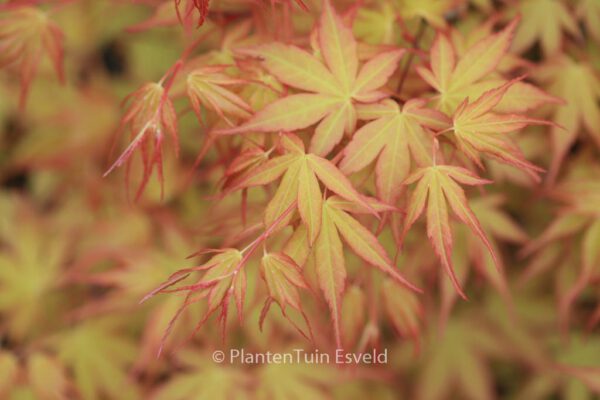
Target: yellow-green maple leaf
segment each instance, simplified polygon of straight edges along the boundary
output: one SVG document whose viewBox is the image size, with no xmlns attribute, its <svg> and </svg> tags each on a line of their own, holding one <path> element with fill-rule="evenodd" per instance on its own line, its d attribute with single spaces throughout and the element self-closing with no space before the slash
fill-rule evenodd
<svg viewBox="0 0 600 400">
<path fill-rule="evenodd" d="M 376 171 L 376 184 L 379 197 L 388 204 L 394 204 L 402 189 L 402 183 L 409 173 L 411 166 L 411 158 L 421 167 L 431 164 L 431 146 L 433 134 L 429 132 L 427 128 L 441 130 L 449 126 L 450 121 L 444 114 L 425 108 L 423 102 L 419 100 L 410 100 L 401 109 L 395 101 L 387 100 L 380 104 L 363 108 L 363 112 L 369 115 L 364 119 L 375 119 L 362 127 L 354 134 L 353 138 L 344 151 L 344 157 L 340 164 L 340 169 L 347 174 L 355 172 L 363 168 L 377 158 Z"/>
<path fill-rule="evenodd" d="M 318 26 L 318 39 L 323 62 L 298 47 L 276 43 L 263 45 L 248 52 L 262 58 L 264 67 L 282 82 L 287 85 L 308 93 L 292 94 L 274 102 L 260 111 L 240 127 L 221 131 L 228 134 L 251 131 L 290 131 L 305 128 L 319 122 L 311 141 L 310 152 L 320 156 L 326 156 L 342 138 L 344 133 L 352 133 L 355 129 L 357 117 L 355 108 L 357 103 L 378 101 L 386 95 L 378 89 L 384 85 L 396 68 L 403 51 L 399 50 L 388 51 L 376 56 L 363 65 L 359 71 L 356 44 L 351 30 L 343 24 L 328 0 L 324 4 L 323 10 Z"/>
<path fill-rule="evenodd" d="M 296 201 L 301 218 L 308 229 L 310 243 L 314 242 L 320 231 L 321 223 L 322 193 L 319 185 L 319 181 L 323 183 L 326 188 L 348 200 L 375 212 L 359 192 L 355 190 L 348 179 L 332 162 L 316 155 L 306 153 L 302 141 L 293 134 L 282 135 L 282 145 L 287 153 L 271 159 L 240 177 L 238 181 L 232 184 L 232 190 L 268 184 L 283 176 L 275 194 L 268 204 L 265 214 L 265 225 L 268 226 Z M 286 224 L 293 216 L 289 216 L 282 225 Z"/>
<path fill-rule="evenodd" d="M 418 182 L 416 187 L 410 198 L 404 230 L 404 235 L 419 217 L 427 204 L 427 235 L 457 291 L 462 297 L 466 298 L 454 270 L 451 258 L 452 250 L 452 234 L 449 220 L 448 205 L 460 220 L 471 228 L 476 235 L 482 240 L 492 255 L 496 259 L 493 249 L 481 227 L 479 222 L 469 207 L 464 191 L 455 181 L 467 185 L 482 185 L 490 182 L 479 178 L 470 171 L 460 167 L 445 165 L 437 165 L 420 169 L 405 180 L 406 185 Z"/>
<path fill-rule="evenodd" d="M 330 308 L 332 316 L 335 336 L 337 346 L 341 347 L 341 322 L 340 315 L 342 303 L 342 294 L 345 288 L 346 272 L 342 240 L 362 259 L 369 264 L 377 268 L 392 278 L 397 282 L 416 292 L 421 292 L 418 288 L 404 278 L 397 270 L 383 247 L 372 233 L 344 210 L 344 202 L 339 202 L 339 197 L 333 197 L 324 201 L 322 209 L 322 227 L 314 247 L 317 262 L 316 269 L 319 285 Z"/>
<path fill-rule="evenodd" d="M 580 35 L 577 24 L 573 17 L 571 12 L 563 2 L 558 0 L 522 0 L 517 3 L 516 11 L 522 17 L 522 22 L 516 31 L 512 46 L 512 50 L 518 53 L 525 51 L 533 45 L 536 41 L 540 42 L 542 50 L 546 56 L 552 56 L 559 50 L 562 44 L 562 30 L 576 37 Z"/>
</svg>

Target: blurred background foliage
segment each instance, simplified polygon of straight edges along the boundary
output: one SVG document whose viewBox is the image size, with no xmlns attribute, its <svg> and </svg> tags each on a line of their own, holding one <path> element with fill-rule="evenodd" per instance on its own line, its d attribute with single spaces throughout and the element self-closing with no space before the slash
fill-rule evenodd
<svg viewBox="0 0 600 400">
<path fill-rule="evenodd" d="M 312 347 L 276 312 L 271 312 L 262 332 L 257 328 L 260 310 L 258 260 L 249 263 L 246 319 L 240 327 L 232 317 L 226 343 L 222 343 L 217 324 L 207 323 L 198 335 L 189 338 L 204 308 L 200 303 L 186 310 L 167 339 L 165 353 L 158 359 L 156 353 L 167 324 L 181 303 L 180 296 L 160 296 L 140 305 L 140 299 L 178 269 L 196 264 L 185 257 L 202 248 L 216 247 L 244 229 L 239 217 L 239 195 L 233 195 L 216 204 L 211 197 L 223 171 L 212 152 L 194 175 L 198 184 L 188 185 L 191 167 L 206 135 L 180 94 L 174 99 L 179 115 L 181 158 L 174 160 L 172 151 L 165 151 L 165 196 L 161 201 L 159 183 L 153 178 L 139 201 L 128 199 L 122 172 L 102 178 L 116 153 L 110 151 L 122 112 L 121 101 L 145 82 L 158 80 L 182 54 L 186 34 L 179 24 L 138 31 L 129 29 L 154 16 L 157 10 L 173 19 L 174 7 L 172 1 L 80 0 L 32 3 L 32 7 L 53 11 L 51 17 L 64 33 L 66 84 L 58 83 L 49 58 L 43 57 L 24 109 L 19 109 L 19 72 L 7 67 L 0 74 L 0 399 L 77 399 L 90 400 L 301 399 L 594 399 L 600 392 L 600 331 L 587 325 L 600 300 L 597 262 L 594 277 L 570 307 L 570 328 L 561 329 L 560 302 L 577 277 L 581 260 L 582 231 L 569 231 L 541 244 L 544 250 L 533 259 L 518 256 L 522 245 L 540 234 L 556 217 L 561 201 L 541 194 L 511 168 L 489 163 L 496 182 L 490 193 L 472 197 L 472 206 L 503 256 L 511 294 L 492 276 L 480 273 L 469 277 L 470 300 L 444 310 L 442 298 L 452 291 L 445 280 L 424 299 L 422 321 L 408 321 L 403 317 L 412 300 L 394 295 L 403 289 L 383 287 L 377 294 L 365 291 L 360 279 L 350 285 L 344 297 L 344 323 L 349 348 L 360 341 L 389 350 L 389 364 L 340 369 L 334 365 L 235 365 L 213 363 L 209 354 L 215 349 L 241 347 L 257 352 Z M 362 43 L 407 45 L 402 36 L 398 16 L 413 30 L 421 17 L 434 24 L 448 21 L 461 31 L 469 31 L 502 9 L 501 19 L 519 11 L 520 2 L 383 0 L 362 2 L 352 28 Z M 544 0 L 538 2 L 562 7 L 578 22 L 579 38 L 567 30 L 566 54 L 600 72 L 600 40 L 592 34 L 600 22 L 600 7 L 595 0 Z M 208 21 L 192 35 L 207 34 L 197 52 L 231 64 L 231 52 L 221 49 L 226 17 L 249 11 L 253 2 L 213 0 Z M 570 149 L 558 181 L 567 183 L 570 176 L 587 176 L 591 188 L 600 181 L 598 152 L 584 135 Z M 422 231 L 409 237 L 399 261 L 404 269 L 436 270 L 438 266 Z M 467 232 L 456 226 L 455 266 L 466 274 L 474 263 L 489 271 L 490 262 Z M 528 158 L 548 167 L 550 160 L 546 128 L 530 128 L 519 142 Z M 317 347 L 331 348 L 328 314 L 323 302 L 308 298 L 305 305 L 313 320 Z M 308 32 L 320 2 L 306 0 L 310 13 L 294 8 L 293 21 L 296 30 Z M 532 64 L 543 64 L 552 46 L 533 45 L 525 56 Z M 262 9 L 269 24 L 281 17 L 285 6 L 277 2 Z M 252 193 L 249 199 L 249 224 L 260 219 L 256 206 L 265 194 Z M 348 255 L 348 269 L 360 273 L 361 261 Z M 377 315 L 366 309 L 367 297 L 376 298 Z M 408 334 L 415 329 L 420 337 L 419 352 Z M 390 250 L 395 246 L 390 234 L 383 233 L 382 240 Z M 425 36 L 423 46 L 427 48 L 433 37 L 432 29 Z M 339 1 L 342 8 L 355 2 Z"/>
</svg>

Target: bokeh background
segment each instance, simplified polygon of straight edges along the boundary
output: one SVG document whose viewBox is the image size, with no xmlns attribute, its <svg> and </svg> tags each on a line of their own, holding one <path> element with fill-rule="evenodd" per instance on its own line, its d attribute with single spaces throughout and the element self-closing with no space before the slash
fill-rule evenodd
<svg viewBox="0 0 600 400">
<path fill-rule="evenodd" d="M 164 154 L 165 193 L 161 199 L 159 181 L 153 176 L 140 199 L 133 199 L 141 167 L 133 163 L 129 187 L 122 167 L 104 178 L 104 173 L 125 146 L 127 136 L 117 136 L 124 98 L 145 83 L 158 80 L 173 65 L 192 38 L 204 37 L 195 53 L 214 63 L 233 63 L 232 47 L 241 40 L 227 28 L 238 17 L 262 12 L 259 24 L 276 24 L 282 22 L 286 3 L 250 1 L 211 1 L 209 18 L 200 29 L 185 29 L 176 19 L 173 1 L 76 0 L 32 2 L 26 6 L 47 12 L 64 34 L 65 83 L 58 82 L 50 57 L 42 56 L 24 107 L 19 107 L 21 88 L 19 64 L 4 65 L 0 73 L 0 399 L 158 399 L 162 400 L 229 399 L 570 399 L 596 399 L 600 390 L 600 330 L 589 324 L 600 299 L 597 258 L 593 277 L 571 305 L 569 328 L 561 328 L 559 303 L 578 278 L 583 231 L 574 229 L 543 244 L 543 254 L 534 258 L 518 256 L 525 242 L 538 235 L 557 218 L 563 200 L 544 195 L 512 170 L 490 165 L 498 181 L 489 195 L 476 197 L 471 206 L 487 223 L 486 229 L 511 233 L 497 243 L 505 262 L 512 300 L 481 276 L 469 277 L 469 302 L 458 301 L 450 311 L 441 309 L 442 287 L 424 300 L 419 343 L 396 333 L 403 325 L 403 298 L 380 299 L 378 315 L 370 315 L 365 304 L 370 303 L 358 282 L 350 282 L 344 301 L 344 327 L 360 333 L 346 341 L 389 350 L 388 364 L 345 368 L 334 365 L 246 365 L 212 362 L 211 353 L 216 349 L 243 348 L 255 352 L 332 347 L 327 308 L 322 301 L 307 299 L 307 308 L 315 320 L 316 345 L 303 339 L 278 312 L 271 312 L 261 333 L 257 327 L 262 301 L 256 293 L 260 276 L 250 273 L 246 317 L 241 327 L 232 312 L 226 339 L 223 343 L 218 324 L 211 320 L 192 339 L 188 339 L 203 311 L 201 303 L 189 308 L 174 327 L 161 357 L 156 355 L 167 324 L 181 303 L 181 295 L 160 295 L 140 305 L 139 300 L 177 270 L 197 262 L 185 257 L 202 248 L 218 247 L 242 229 L 237 194 L 216 203 L 214 196 L 224 169 L 220 152 L 210 152 L 197 169 L 192 168 L 206 138 L 206 128 L 198 123 L 180 88 L 175 87 L 174 103 L 178 113 L 181 153 L 177 160 L 167 139 Z M 520 12 L 524 31 L 536 23 L 561 40 L 560 53 L 596 77 L 600 74 L 600 2 L 591 0 L 484 1 L 433 1 L 439 18 L 466 33 L 493 17 L 505 21 Z M 362 42 L 385 42 L 408 47 L 401 30 L 416 31 L 425 1 L 364 1 L 352 28 Z M 556 180 L 568 184 L 573 175 L 588 205 L 599 199 L 600 152 L 582 125 Z M 528 158 L 547 168 L 551 161 L 547 127 L 530 128 L 520 143 Z M 407 241 L 408 252 L 399 261 L 408 268 L 439 268 L 422 231 Z M 467 271 L 473 263 L 485 263 L 465 228 L 456 227 L 454 257 L 457 268 Z M 535 81 L 535 67 L 547 63 L 557 52 L 535 35 L 529 46 L 513 51 L 525 59 Z M 321 4 L 308 0 L 309 13 L 293 6 L 294 29 L 308 33 Z M 526 14 L 534 6 L 546 11 L 556 6 L 567 23 Z M 249 221 L 260 220 L 260 193 L 249 199 Z M 0 2 L 0 21 L 4 21 L 19 1 Z M 571 100 L 578 98 L 578 87 L 560 88 L 541 82 L 546 91 L 573 91 Z M 428 48 L 433 38 L 433 29 L 424 34 L 422 46 Z M 335 3 L 341 10 L 356 3 L 342 0 Z M 382 241 L 393 249 L 392 236 L 384 233 Z M 360 260 L 350 258 L 349 268 L 360 269 Z M 597 114 L 600 86 L 591 106 Z M 257 271 L 257 261 L 252 260 L 247 269 Z M 553 110 L 538 110 L 541 115 L 552 115 Z"/>
</svg>

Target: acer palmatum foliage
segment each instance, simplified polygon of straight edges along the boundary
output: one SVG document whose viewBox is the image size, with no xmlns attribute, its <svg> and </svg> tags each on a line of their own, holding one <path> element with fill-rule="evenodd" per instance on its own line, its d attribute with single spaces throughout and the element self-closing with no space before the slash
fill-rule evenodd
<svg viewBox="0 0 600 400">
<path fill-rule="evenodd" d="M 600 161 L 600 7 L 596 0 L 380 0 L 159 0 L 94 2 L 89 1 L 8 1 L 0 6 L 0 115 L 5 127 L 0 144 L 0 398 L 138 399 L 257 398 L 394 398 L 401 396 L 418 399 L 589 398 L 600 393 L 600 294 Z M 390 364 L 345 369 L 335 365 L 220 365 L 210 362 L 210 350 L 221 347 L 281 351 L 303 348 L 327 353 L 390 350 Z M 352 385 L 334 387 L 351 373 Z"/>
<path fill-rule="evenodd" d="M 228 66 L 202 57 L 191 59 L 185 73 L 186 89 L 192 108 L 202 124 L 212 113 L 206 144 L 236 146 L 230 149 L 245 157 L 233 176 L 228 176 L 222 191 L 223 197 L 242 190 L 241 216 L 246 214 L 248 192 L 264 186 L 272 188 L 265 203 L 264 216 L 255 230 L 268 229 L 269 235 L 259 236 L 227 273 L 200 279 L 200 283 L 175 287 L 181 280 L 169 281 L 151 294 L 182 289 L 197 298 L 207 297 L 209 304 L 203 322 L 218 305 L 222 308 L 220 320 L 225 323 L 231 294 L 235 293 L 240 316 L 244 305 L 246 278 L 239 280 L 257 243 L 266 248 L 273 235 L 285 235 L 286 225 L 296 229 L 287 246 L 303 247 L 304 258 L 296 260 L 281 247 L 281 257 L 266 263 L 296 274 L 297 267 L 307 272 L 312 256 L 317 289 L 330 308 L 336 347 L 342 347 L 341 302 L 349 278 L 344 262 L 344 243 L 367 264 L 381 269 L 383 279 L 394 279 L 414 291 L 422 290 L 403 277 L 376 236 L 388 228 L 396 234 L 397 250 L 426 205 L 428 239 L 459 295 L 467 299 L 452 264 L 452 225 L 447 208 L 483 242 L 498 269 L 501 265 L 476 215 L 470 210 L 463 186 L 491 183 L 476 176 L 475 169 L 485 172 L 485 159 L 495 160 L 523 170 L 537 182 L 543 169 L 526 160 L 511 134 L 529 125 L 551 125 L 548 121 L 526 115 L 527 110 L 561 101 L 513 75 L 518 72 L 518 62 L 501 71 L 500 64 L 507 56 L 519 19 L 495 33 L 490 30 L 468 46 L 454 29 L 438 30 L 427 58 L 416 64 L 408 57 L 401 69 L 399 64 L 406 52 L 416 52 L 421 37 L 414 37 L 407 46 L 372 47 L 361 56 L 354 31 L 329 1 L 325 1 L 308 37 L 309 48 L 262 37 L 248 38 L 248 43 L 234 46 Z M 269 289 L 265 311 L 273 298 L 284 313 L 290 297 L 297 299 L 298 279 L 291 287 L 285 273 L 262 273 Z M 243 75 L 248 68 L 263 70 L 262 75 L 279 82 L 279 89 L 265 83 L 261 90 L 273 92 L 273 101 L 257 103 L 253 93 L 231 91 L 231 86 L 249 86 Z M 396 92 L 390 81 L 398 81 L 401 88 L 411 69 L 438 94 L 424 90 L 417 94 Z M 376 160 L 375 193 L 370 193 L 368 175 L 352 182 L 350 178 Z M 298 301 L 291 302 L 304 316 L 308 331 L 311 326 Z M 376 224 L 376 233 L 362 223 Z"/>
</svg>

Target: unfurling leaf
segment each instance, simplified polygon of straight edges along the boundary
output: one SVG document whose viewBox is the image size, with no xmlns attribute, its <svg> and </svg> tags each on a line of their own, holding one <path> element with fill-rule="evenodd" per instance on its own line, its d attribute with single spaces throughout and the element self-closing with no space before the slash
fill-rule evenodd
<svg viewBox="0 0 600 400">
<path fill-rule="evenodd" d="M 187 78 L 187 93 L 195 113 L 200 122 L 204 123 L 202 116 L 201 105 L 215 112 L 229 124 L 234 125 L 227 117 L 229 116 L 239 119 L 246 119 L 250 117 L 252 111 L 249 105 L 241 98 L 236 94 L 225 88 L 227 86 L 241 84 L 246 82 L 245 80 L 232 78 L 226 75 L 224 72 L 228 66 L 221 66 L 217 65 L 198 68 L 192 71 Z"/>
<path fill-rule="evenodd" d="M 115 169 L 128 162 L 136 149 L 140 148 L 144 170 L 143 177 L 138 190 L 138 196 L 142 193 L 156 165 L 158 177 L 161 184 L 161 194 L 163 185 L 162 156 L 162 149 L 165 132 L 170 136 L 176 147 L 176 153 L 178 153 L 178 147 L 177 116 L 171 100 L 161 83 L 147 83 L 131 95 L 130 103 L 120 123 L 119 132 L 124 131 L 128 125 L 132 139 L 125 150 L 105 173 L 105 176 Z"/>
</svg>

